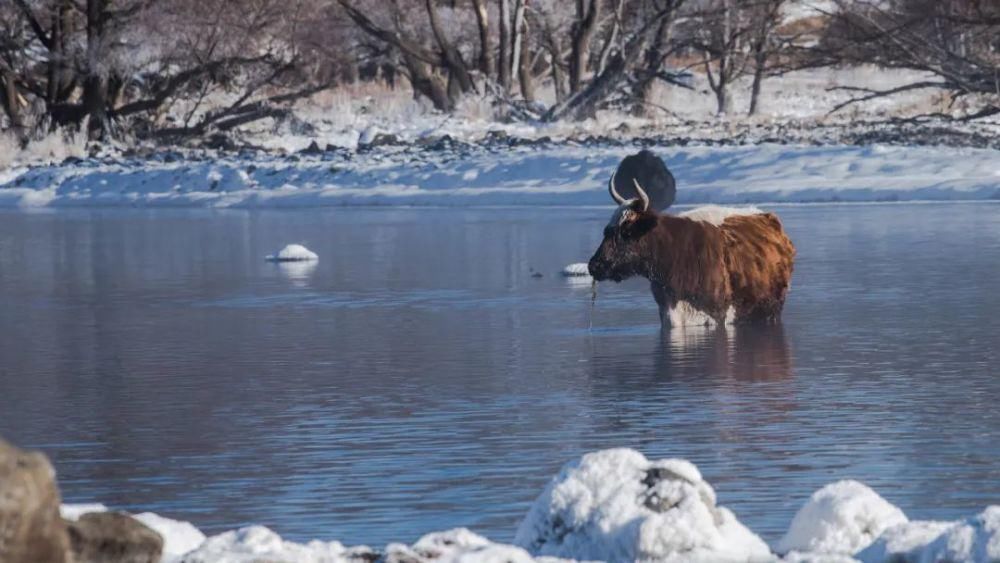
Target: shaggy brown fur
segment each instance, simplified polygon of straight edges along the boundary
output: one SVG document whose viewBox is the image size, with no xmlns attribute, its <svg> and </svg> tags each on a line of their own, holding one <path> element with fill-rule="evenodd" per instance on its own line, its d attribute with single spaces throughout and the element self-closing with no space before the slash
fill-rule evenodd
<svg viewBox="0 0 1000 563">
<path fill-rule="evenodd" d="M 621 223 L 606 227 L 604 240 L 590 262 L 590 272 L 597 280 L 610 279 L 617 281 L 636 275 L 649 278 L 654 296 L 661 309 L 661 318 L 666 322 L 668 310 L 682 300 L 723 323 L 729 306 L 734 306 L 736 322 L 773 321 L 779 318 L 790 283 L 795 252 L 777 217 L 770 213 L 730 216 L 719 227 L 706 222 L 643 210 L 638 203 Z"/>
</svg>

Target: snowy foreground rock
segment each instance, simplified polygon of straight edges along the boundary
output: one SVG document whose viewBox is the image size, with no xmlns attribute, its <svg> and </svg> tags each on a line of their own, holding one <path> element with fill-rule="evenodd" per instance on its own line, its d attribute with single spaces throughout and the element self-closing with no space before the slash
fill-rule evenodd
<svg viewBox="0 0 1000 563">
<path fill-rule="evenodd" d="M 252 526 L 206 538 L 195 526 L 147 513 L 134 517 L 163 537 L 163 561 L 170 563 L 310 563 L 359 562 L 412 563 L 431 562 L 494 563 L 551 562 L 571 560 L 703 562 L 751 561 L 900 563 L 1000 561 L 1000 506 L 990 506 L 981 514 L 956 522 L 909 522 L 904 513 L 863 484 L 845 480 L 825 486 L 811 496 L 795 516 L 786 535 L 771 549 L 763 540 L 739 522 L 733 513 L 717 503 L 715 492 L 692 463 L 679 459 L 651 460 L 631 449 L 613 449 L 590 453 L 564 467 L 539 496 L 520 525 L 512 545 L 495 543 L 464 528 L 428 534 L 411 545 L 391 544 L 379 551 L 365 546 L 347 547 L 336 541 L 288 542 L 264 526 Z M 62 516 L 67 519 L 81 518 L 84 513 L 107 510 L 103 505 L 62 505 Z"/>
<path fill-rule="evenodd" d="M 536 501 L 516 534 L 515 543 L 535 553 L 575 559 L 595 559 L 613 561 L 655 560 L 714 561 L 757 561 L 770 559 L 770 551 L 766 543 L 741 524 L 728 509 L 716 505 L 716 493 L 702 478 L 696 467 L 686 460 L 669 459 L 652 462 L 635 450 L 615 449 L 588 454 L 566 466 Z"/>
</svg>

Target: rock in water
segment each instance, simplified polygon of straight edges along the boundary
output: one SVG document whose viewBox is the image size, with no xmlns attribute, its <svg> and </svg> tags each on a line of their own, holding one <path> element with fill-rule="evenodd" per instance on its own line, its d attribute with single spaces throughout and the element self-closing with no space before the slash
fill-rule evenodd
<svg viewBox="0 0 1000 563">
<path fill-rule="evenodd" d="M 127 514 L 115 512 L 93 512 L 81 515 L 77 521 L 66 521 L 75 563 L 159 563 L 163 550 L 163 538 L 149 527 Z"/>
<path fill-rule="evenodd" d="M 613 449 L 586 454 L 578 461 L 566 465 L 536 501 L 519 527 L 514 543 L 533 554 L 585 560 L 626 561 L 646 560 L 736 562 L 773 560 L 770 549 L 761 539 L 741 524 L 729 510 L 717 505 L 714 491 L 691 463 L 681 459 L 648 460 L 639 452 L 628 449 Z"/>
<path fill-rule="evenodd" d="M 45 456 L 37 452 L 25 452 L 0 439 L 0 561 L 7 563 L 63 563 L 68 561 L 69 541 L 65 526 L 59 512 L 60 495 L 55 482 L 53 468 Z"/>
<path fill-rule="evenodd" d="M 562 270 L 562 274 L 567 277 L 590 277 L 588 263 L 574 263 L 568 265 Z"/>
<path fill-rule="evenodd" d="M 313 261 L 318 260 L 318 255 L 302 245 L 296 244 L 290 244 L 285 246 L 282 250 L 272 255 L 268 255 L 265 259 L 271 262 L 285 262 L 308 261 Z"/>
</svg>

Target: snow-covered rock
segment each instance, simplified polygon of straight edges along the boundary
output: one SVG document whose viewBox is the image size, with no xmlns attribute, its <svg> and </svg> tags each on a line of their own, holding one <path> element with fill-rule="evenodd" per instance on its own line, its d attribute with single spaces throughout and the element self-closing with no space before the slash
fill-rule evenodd
<svg viewBox="0 0 1000 563">
<path fill-rule="evenodd" d="M 437 562 L 448 563 L 529 563 L 535 560 L 528 552 L 519 547 L 495 543 L 464 528 L 458 528 L 449 531 L 432 533 L 424 536 L 411 546 L 400 544 L 391 544 L 386 548 L 385 559 L 387 563 Z"/>
<path fill-rule="evenodd" d="M 277 262 L 313 261 L 318 260 L 318 255 L 302 245 L 298 244 L 288 244 L 278 252 L 272 255 L 267 255 L 266 261 Z"/>
<path fill-rule="evenodd" d="M 566 266 L 562 271 L 562 275 L 569 277 L 589 277 L 590 275 L 587 263 L 574 263 Z"/>
<path fill-rule="evenodd" d="M 884 499 L 864 484 L 851 480 L 844 480 L 827 485 L 814 493 L 802 508 L 795 515 L 787 532 L 776 546 L 778 551 L 784 553 L 792 551 L 837 554 L 852 554 L 868 546 L 886 530 L 893 526 L 907 523 L 907 518 L 901 510 Z"/>
<path fill-rule="evenodd" d="M 768 560 L 771 556 L 768 546 L 757 536 L 741 524 L 728 509 L 716 505 L 716 494 L 691 462 L 678 459 L 648 460 L 639 452 L 629 449 L 610 449 L 587 454 L 577 461 L 567 464 L 537 499 L 517 531 L 514 543 L 535 554 L 589 560 L 625 561 L 646 560 L 671 561 L 745 561 Z"/>
<path fill-rule="evenodd" d="M 81 503 L 77 504 L 62 504 L 60 507 L 60 511 L 61 517 L 67 520 L 77 521 L 83 514 L 93 512 L 104 512 L 108 511 L 108 507 L 106 505 L 99 503 Z"/>
<path fill-rule="evenodd" d="M 257 563 L 263 561 L 271 563 L 336 563 L 376 559 L 374 552 L 366 547 L 345 548 L 340 542 L 333 542 L 312 541 L 307 544 L 300 544 L 283 540 L 278 534 L 263 526 L 251 526 L 209 537 L 198 549 L 185 555 L 182 560 L 185 563 Z"/>
<path fill-rule="evenodd" d="M 162 563 L 169 563 L 180 560 L 182 556 L 198 548 L 206 539 L 206 535 L 189 522 L 179 521 L 163 517 L 155 513 L 147 512 L 132 516 L 161 535 L 163 542 Z"/>
<path fill-rule="evenodd" d="M 900 524 L 885 531 L 873 544 L 855 556 L 864 563 L 888 562 L 901 563 L 927 563 L 945 561 L 956 563 L 1000 562 L 1000 506 L 993 505 L 974 517 L 955 522 L 919 521 Z"/>
</svg>

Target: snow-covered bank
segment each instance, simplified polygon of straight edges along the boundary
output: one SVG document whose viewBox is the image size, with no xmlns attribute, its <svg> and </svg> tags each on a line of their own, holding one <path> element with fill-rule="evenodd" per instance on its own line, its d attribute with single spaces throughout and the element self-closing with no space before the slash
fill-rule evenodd
<svg viewBox="0 0 1000 563">
<path fill-rule="evenodd" d="M 427 534 L 411 545 L 392 543 L 380 551 L 366 546 L 347 547 L 336 541 L 289 542 L 263 526 L 251 526 L 207 538 L 192 525 L 145 512 L 135 517 L 163 536 L 165 563 L 248 563 L 257 561 L 321 563 L 377 561 L 400 563 L 443 562 L 483 563 L 580 560 L 699 562 L 706 561 L 797 561 L 926 562 L 939 561 L 979 563 L 1000 560 L 1000 506 L 991 506 L 978 515 L 955 522 L 908 521 L 904 513 L 861 483 L 845 480 L 826 486 L 813 494 L 795 516 L 785 537 L 772 549 L 739 521 L 731 511 L 717 504 L 715 492 L 692 463 L 679 459 L 650 460 L 631 449 L 612 449 L 591 453 L 565 466 L 540 495 L 520 525 L 513 545 L 495 543 L 464 528 Z M 108 510 L 102 504 L 63 505 L 63 517 L 74 519 L 87 512 Z"/>
<path fill-rule="evenodd" d="M 283 157 L 257 155 L 183 158 L 166 152 L 143 159 L 91 159 L 48 166 L 0 170 L 0 207 L 122 206 L 238 207 L 249 208 L 367 205 L 428 205 L 461 206 L 538 204 L 551 205 L 604 205 L 609 202 L 605 189 L 608 176 L 623 156 L 637 151 L 637 145 L 619 146 L 579 143 L 508 146 L 476 146 L 445 142 L 440 148 L 388 147 L 358 152 L 338 150 L 318 154 Z M 765 144 L 748 146 L 680 146 L 652 147 L 665 160 L 678 180 L 678 203 L 960 200 L 1000 199 L 1000 151 L 990 149 L 883 146 L 794 146 Z"/>
</svg>

